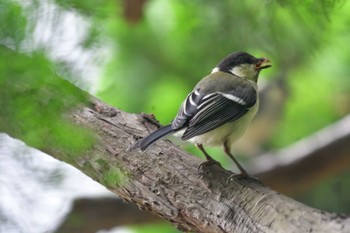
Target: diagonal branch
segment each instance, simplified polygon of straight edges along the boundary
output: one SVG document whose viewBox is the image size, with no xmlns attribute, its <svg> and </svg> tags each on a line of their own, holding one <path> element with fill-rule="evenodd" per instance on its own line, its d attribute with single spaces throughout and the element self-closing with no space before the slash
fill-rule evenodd
<svg viewBox="0 0 350 233">
<path fill-rule="evenodd" d="M 78 167 L 83 168 L 90 167 L 85 172 L 92 177 L 126 200 L 136 203 L 143 209 L 149 210 L 172 222 L 184 231 L 205 232 L 275 232 L 343 232 L 350 231 L 350 219 L 327 213 L 308 207 L 251 180 L 227 180 L 232 173 L 217 166 L 209 167 L 204 173 L 200 174 L 197 168 L 201 160 L 190 155 L 176 147 L 172 143 L 163 140 L 153 146 L 144 154 L 127 149 L 138 136 L 146 134 L 155 127 L 141 115 L 129 114 L 110 107 L 97 100 L 92 100 L 93 107 L 83 106 L 72 114 L 74 121 L 79 124 L 92 129 L 96 132 L 98 139 L 93 149 L 84 155 L 82 160 L 78 161 Z M 117 182 L 106 182 L 106 175 L 118 177 L 122 175 L 123 179 L 116 179 Z M 102 171 L 98 163 L 102 164 L 101 159 L 105 161 Z M 109 171 L 114 171 L 110 175 Z"/>
<path fill-rule="evenodd" d="M 350 131 L 350 116 L 347 116 L 313 135 L 287 148 L 272 154 L 265 154 L 256 158 L 250 164 L 250 171 L 261 171 L 257 176 L 267 184 L 275 189 L 287 194 L 308 190 L 308 187 L 327 176 L 334 175 L 350 167 L 349 157 Z M 138 211 L 132 204 L 121 204 L 119 199 L 103 200 L 98 199 L 78 200 L 70 215 L 71 216 L 81 215 L 90 225 L 82 222 L 79 229 L 76 224 L 72 228 L 69 223 L 69 216 L 59 232 L 64 232 L 68 231 L 75 232 L 79 231 L 84 233 L 84 229 L 90 229 L 90 231 L 96 231 L 101 228 L 101 224 L 108 224 L 103 227 L 122 225 L 126 219 L 132 223 L 138 223 L 141 221 L 155 221 L 155 218 L 151 218 L 152 215 Z M 106 214 L 94 213 L 97 205 L 103 210 L 107 209 Z M 124 205 L 122 214 L 115 205 Z M 156 123 L 153 118 L 148 118 L 145 114 L 145 120 Z M 128 208 L 125 213 L 124 208 Z"/>
</svg>

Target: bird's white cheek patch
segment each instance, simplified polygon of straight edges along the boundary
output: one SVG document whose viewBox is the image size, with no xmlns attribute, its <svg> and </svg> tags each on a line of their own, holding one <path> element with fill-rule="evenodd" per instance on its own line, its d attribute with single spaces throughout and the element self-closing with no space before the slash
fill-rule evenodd
<svg viewBox="0 0 350 233">
<path fill-rule="evenodd" d="M 234 67 L 228 71 L 234 75 L 235 75 L 239 77 L 251 79 L 256 75 L 256 72 L 254 66 L 250 65 L 242 65 Z"/>
<path fill-rule="evenodd" d="M 233 67 L 233 68 L 229 70 L 231 74 L 232 72 L 232 74 L 237 76 L 240 77 L 245 77 L 246 75 L 244 71 L 245 69 L 243 67 L 237 66 L 239 67 Z"/>
</svg>

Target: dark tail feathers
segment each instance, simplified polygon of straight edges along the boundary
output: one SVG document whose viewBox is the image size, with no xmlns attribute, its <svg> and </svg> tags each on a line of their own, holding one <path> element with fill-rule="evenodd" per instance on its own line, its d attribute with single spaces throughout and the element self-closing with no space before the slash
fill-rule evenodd
<svg viewBox="0 0 350 233">
<path fill-rule="evenodd" d="M 155 131 L 149 135 L 137 141 L 132 147 L 132 148 L 137 149 L 135 148 L 140 148 L 141 151 L 144 151 L 151 145 L 159 139 L 165 136 L 173 131 L 170 124 L 166 126 L 164 126 Z"/>
</svg>

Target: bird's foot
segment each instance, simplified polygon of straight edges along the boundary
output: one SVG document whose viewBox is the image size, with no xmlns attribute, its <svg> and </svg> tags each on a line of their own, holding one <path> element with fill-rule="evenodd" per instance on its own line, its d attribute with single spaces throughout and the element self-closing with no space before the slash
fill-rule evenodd
<svg viewBox="0 0 350 233">
<path fill-rule="evenodd" d="M 198 167 L 199 172 L 200 171 L 203 170 L 209 166 L 214 165 L 218 165 L 216 166 L 222 167 L 220 163 L 217 161 L 213 159 L 210 159 L 206 161 L 201 163 Z"/>
<path fill-rule="evenodd" d="M 243 172 L 239 174 L 233 174 L 228 177 L 228 183 L 232 181 L 233 180 L 250 180 L 254 181 L 258 183 L 262 183 L 261 182 L 257 177 L 252 176 L 245 172 Z"/>
</svg>

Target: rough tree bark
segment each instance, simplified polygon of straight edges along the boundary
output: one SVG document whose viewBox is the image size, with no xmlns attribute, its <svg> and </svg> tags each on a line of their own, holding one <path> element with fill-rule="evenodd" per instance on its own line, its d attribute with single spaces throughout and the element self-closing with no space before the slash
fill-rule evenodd
<svg viewBox="0 0 350 233">
<path fill-rule="evenodd" d="M 81 168 L 90 167 L 85 172 L 99 182 L 105 183 L 101 169 L 95 162 L 102 158 L 108 162 L 108 170 L 115 170 L 124 175 L 121 183 L 109 183 L 108 188 L 126 200 L 136 203 L 143 209 L 149 210 L 172 222 L 184 231 L 203 232 L 326 232 L 350 232 L 350 218 L 317 210 L 306 206 L 276 192 L 253 180 L 228 180 L 232 173 L 217 166 L 212 166 L 202 172 L 198 172 L 198 166 L 203 160 L 192 156 L 181 150 L 170 142 L 163 140 L 153 146 L 144 154 L 127 149 L 141 134 L 143 136 L 155 128 L 152 118 L 145 115 L 139 115 L 129 114 L 110 107 L 96 100 L 92 100 L 93 107 L 83 106 L 71 115 L 76 123 L 90 128 L 94 130 L 99 139 L 95 145 L 77 164 Z"/>
<path fill-rule="evenodd" d="M 350 168 L 349 156 L 350 134 L 350 114 L 339 121 L 296 143 L 287 148 L 283 149 L 272 154 L 265 154 L 253 159 L 249 164 L 248 171 L 255 171 L 260 180 L 265 184 L 287 195 L 300 192 L 307 192 L 313 185 L 326 177 L 334 176 L 339 173 Z M 73 207 L 66 219 L 56 232 L 95 232 L 100 229 L 125 225 L 127 224 L 150 223 L 161 220 L 148 212 L 138 210 L 136 206 L 130 203 L 122 203 L 121 199 L 113 198 L 95 198 L 93 199 L 79 199 L 74 201 Z M 75 216 L 80 216 L 82 224 L 78 225 L 72 223 L 71 219 L 75 219 Z M 123 211 L 119 211 L 122 207 Z"/>
</svg>

